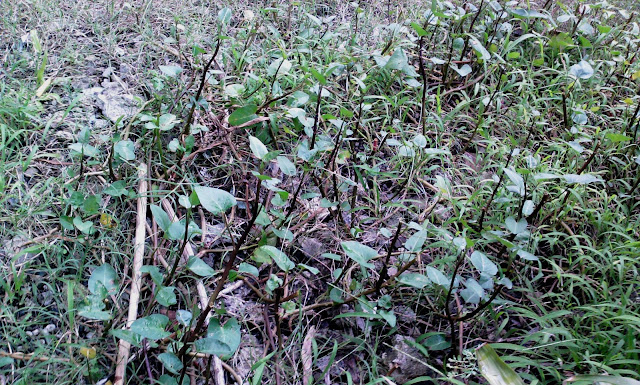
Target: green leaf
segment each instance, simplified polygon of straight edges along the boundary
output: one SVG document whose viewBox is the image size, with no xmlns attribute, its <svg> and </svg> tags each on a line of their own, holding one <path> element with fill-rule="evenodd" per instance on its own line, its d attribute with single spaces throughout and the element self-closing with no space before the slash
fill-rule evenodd
<svg viewBox="0 0 640 385">
<path fill-rule="evenodd" d="M 238 272 L 240 273 L 244 273 L 252 275 L 256 277 L 260 276 L 259 275 L 259 271 L 258 268 L 252 265 L 245 262 L 243 262 L 239 264 L 238 268 Z"/>
<path fill-rule="evenodd" d="M 74 230 L 73 219 L 70 217 L 66 216 L 62 216 L 59 218 L 61 226 L 66 230 L 70 230 L 68 231 Z"/>
<path fill-rule="evenodd" d="M 180 122 L 175 115 L 171 114 L 163 114 L 158 118 L 157 123 L 153 122 L 153 127 L 144 125 L 148 128 L 158 129 L 161 131 L 166 131 L 170 130 L 175 127 L 176 124 Z"/>
<path fill-rule="evenodd" d="M 154 205 L 149 205 L 154 219 L 160 228 L 166 233 L 173 222 L 170 219 L 168 215 L 160 206 Z"/>
<path fill-rule="evenodd" d="M 378 310 L 377 313 L 388 323 L 390 327 L 394 328 L 396 325 L 397 318 L 393 310 Z"/>
<path fill-rule="evenodd" d="M 237 109 L 229 116 L 228 121 L 231 126 L 238 126 L 248 122 L 259 117 L 256 114 L 257 110 L 257 106 L 253 104 L 250 104 Z"/>
<path fill-rule="evenodd" d="M 452 345 L 447 339 L 444 334 L 440 333 L 431 335 L 422 342 L 422 344 L 432 351 L 438 351 L 447 349 Z"/>
<path fill-rule="evenodd" d="M 535 10 L 519 9 L 515 9 L 510 11 L 514 16 L 519 16 L 525 18 L 541 18 L 546 19 L 549 17 L 548 16 L 540 12 Z"/>
<path fill-rule="evenodd" d="M 287 272 L 295 268 L 295 264 L 290 260 L 288 256 L 279 249 L 272 246 L 267 245 L 257 248 L 261 251 L 258 252 L 263 252 L 270 256 L 278 266 L 282 270 Z"/>
<path fill-rule="evenodd" d="M 417 23 L 413 22 L 410 23 L 411 26 L 416 32 L 420 37 L 428 35 L 427 34 L 427 33 L 422 27 L 422 26 Z"/>
<path fill-rule="evenodd" d="M 417 232 L 407 239 L 405 243 L 405 249 L 410 252 L 419 252 L 422 248 L 426 240 L 428 233 L 426 229 L 424 229 Z"/>
<path fill-rule="evenodd" d="M 177 304 L 177 299 L 174 291 L 175 287 L 170 286 L 168 287 L 162 287 L 158 290 L 156 294 L 156 298 L 157 302 L 166 307 Z"/>
<path fill-rule="evenodd" d="M 249 145 L 252 152 L 256 158 L 262 160 L 265 156 L 269 152 L 265 145 L 257 137 L 249 135 L 249 139 L 250 145 Z"/>
<path fill-rule="evenodd" d="M 466 288 L 460 291 L 460 294 L 466 303 L 478 304 L 484 296 L 484 289 L 476 280 L 472 278 L 468 278 L 465 283 Z"/>
<path fill-rule="evenodd" d="M 294 240 L 294 235 L 291 230 L 287 229 L 288 228 L 284 228 L 282 229 L 273 229 L 273 233 L 278 237 L 285 240 L 290 241 Z"/>
<path fill-rule="evenodd" d="M 569 76 L 576 78 L 584 79 L 588 79 L 592 77 L 594 73 L 592 66 L 585 60 L 581 60 L 580 62 L 570 67 L 569 72 Z"/>
<path fill-rule="evenodd" d="M 121 180 L 113 183 L 104 190 L 104 193 L 109 195 L 112 196 L 117 197 L 128 194 L 126 187 L 125 181 Z"/>
<path fill-rule="evenodd" d="M 215 215 L 223 213 L 227 211 L 237 203 L 233 195 L 232 195 L 226 191 L 219 189 L 200 186 L 196 186 L 194 189 L 202 206 L 211 213 Z"/>
<path fill-rule="evenodd" d="M 460 77 L 464 77 L 471 73 L 472 71 L 472 67 L 467 64 L 465 64 L 461 67 L 459 67 L 453 63 L 452 64 L 451 62 L 450 67 L 460 75 Z"/>
<path fill-rule="evenodd" d="M 537 261 L 540 259 L 533 254 L 524 250 L 520 249 L 517 252 L 517 254 L 520 258 L 531 261 Z"/>
<path fill-rule="evenodd" d="M 279 156 L 276 158 L 281 171 L 286 175 L 291 176 L 295 176 L 297 172 L 296 173 L 296 168 L 294 163 L 290 161 L 287 157 L 283 156 Z"/>
<path fill-rule="evenodd" d="M 169 65 L 160 65 L 159 68 L 161 72 L 165 75 L 169 77 L 175 77 L 179 75 L 183 70 L 183 68 L 179 66 Z"/>
<path fill-rule="evenodd" d="M 175 222 L 171 222 L 171 225 L 165 234 L 168 238 L 174 241 L 178 241 L 184 239 L 184 220 L 183 220 Z M 194 223 L 192 222 L 192 224 L 196 224 Z M 191 228 L 188 230 L 192 230 Z"/>
<path fill-rule="evenodd" d="M 228 96 L 234 98 L 236 98 L 240 96 L 245 92 L 245 88 L 244 85 L 240 84 L 228 84 L 230 85 L 226 85 L 224 89 L 224 93 Z"/>
<path fill-rule="evenodd" d="M 498 271 L 497 265 L 487 258 L 486 255 L 478 251 L 475 251 L 471 254 L 470 259 L 475 268 L 482 273 L 487 274 L 491 276 L 495 276 Z"/>
<path fill-rule="evenodd" d="M 240 345 L 241 336 L 239 323 L 235 318 L 231 318 L 223 325 L 216 319 L 212 319 L 208 327 L 206 337 L 195 342 L 196 351 L 203 353 L 216 355 L 223 359 L 230 358 Z"/>
<path fill-rule="evenodd" d="M 512 217 L 508 217 L 505 221 L 505 225 L 507 229 L 508 230 L 513 234 L 519 234 L 525 231 L 526 231 L 527 226 L 527 222 L 525 218 L 521 218 L 520 220 L 516 222 L 516 220 Z"/>
<path fill-rule="evenodd" d="M 503 171 L 515 186 L 507 186 L 507 190 L 515 192 L 522 196 L 525 192 L 524 178 L 520 174 L 513 170 L 507 168 L 503 168 Z"/>
<path fill-rule="evenodd" d="M 279 77 L 286 74 L 290 71 L 292 67 L 292 63 L 288 60 L 281 58 L 277 59 L 270 64 L 267 69 L 267 75 L 271 77 L 275 75 L 277 70 L 277 77 Z"/>
<path fill-rule="evenodd" d="M 95 195 L 90 195 L 84 200 L 83 205 L 83 210 L 87 215 L 91 215 L 96 214 L 99 212 L 100 208 L 99 197 Z"/>
<path fill-rule="evenodd" d="M 470 36 L 469 41 L 470 46 L 479 54 L 482 60 L 489 60 L 491 57 L 491 55 L 477 38 Z"/>
<path fill-rule="evenodd" d="M 178 385 L 178 380 L 177 380 L 169 375 L 165 374 L 163 374 L 163 375 L 159 377 L 158 382 L 159 385 Z M 190 384 L 190 380 L 188 376 L 185 376 L 182 381 L 182 385 L 188 385 Z"/>
<path fill-rule="evenodd" d="M 123 140 L 117 142 L 114 146 L 114 150 L 116 154 L 120 156 L 123 160 L 130 161 L 135 160 L 135 150 L 134 143 L 130 140 Z"/>
<path fill-rule="evenodd" d="M 597 182 L 603 182 L 603 180 L 597 176 L 590 174 L 566 174 L 562 177 L 569 183 L 587 184 Z"/>
<path fill-rule="evenodd" d="M 633 139 L 632 138 L 623 134 L 613 133 L 610 132 L 605 134 L 605 137 L 613 142 L 623 142 L 630 141 Z"/>
<path fill-rule="evenodd" d="M 125 341 L 136 347 L 140 347 L 143 339 L 141 336 L 127 329 L 110 329 L 109 334 L 117 338 Z"/>
<path fill-rule="evenodd" d="M 176 315 L 176 320 L 181 324 L 185 326 L 189 325 L 193 317 L 192 313 L 190 311 L 184 310 L 177 310 Z"/>
<path fill-rule="evenodd" d="M 385 65 L 385 68 L 390 69 L 400 70 L 404 68 L 408 63 L 408 59 L 402 48 L 397 48 L 391 56 Z"/>
<path fill-rule="evenodd" d="M 213 269 L 203 261 L 199 258 L 195 256 L 189 257 L 186 267 L 197 275 L 203 277 L 210 277 L 216 274 L 214 269 Z"/>
<path fill-rule="evenodd" d="M 309 70 L 317 81 L 323 86 L 326 85 L 326 79 L 324 75 L 320 72 L 313 68 L 310 68 Z"/>
<path fill-rule="evenodd" d="M 193 205 L 191 201 L 189 196 L 184 195 L 180 195 L 178 198 L 178 203 L 183 207 L 189 209 L 193 207 Z"/>
<path fill-rule="evenodd" d="M 230 21 L 232 16 L 232 12 L 230 8 L 225 8 L 221 9 L 218 13 L 218 20 L 223 24 L 228 24 Z"/>
<path fill-rule="evenodd" d="M 156 285 L 161 285 L 164 279 L 162 274 L 158 266 L 145 265 L 139 270 L 143 273 L 149 273 L 152 279 Z"/>
<path fill-rule="evenodd" d="M 364 245 L 359 242 L 355 241 L 346 241 L 341 243 L 341 246 L 347 256 L 362 266 L 366 268 L 372 268 L 375 266 L 367 261 L 371 259 L 378 255 L 377 251 L 368 246 Z"/>
<path fill-rule="evenodd" d="M 521 378 L 503 361 L 499 357 L 491 346 L 486 343 L 476 350 L 476 357 L 478 362 L 478 366 L 483 377 L 488 381 L 490 385 L 525 385 Z"/>
<path fill-rule="evenodd" d="M 88 144 L 78 143 L 74 143 L 69 146 L 69 147 L 73 152 L 79 155 L 80 154 L 87 157 L 93 157 L 97 156 L 99 152 L 98 151 L 95 147 Z"/>
<path fill-rule="evenodd" d="M 448 279 L 446 277 L 442 272 L 437 269 L 430 266 L 429 265 L 426 269 L 428 278 L 434 283 L 443 287 L 447 289 L 449 288 L 451 281 Z"/>
<path fill-rule="evenodd" d="M 576 375 L 565 380 L 565 382 L 584 381 L 588 381 L 596 383 L 610 384 L 615 385 L 640 385 L 640 381 L 626 377 L 617 376 L 601 375 Z"/>
<path fill-rule="evenodd" d="M 131 326 L 131 331 L 138 334 L 144 338 L 154 341 L 168 337 L 171 333 L 164 330 L 170 320 L 167 316 L 160 314 L 153 314 L 146 317 L 135 320 Z"/>
<path fill-rule="evenodd" d="M 103 264 L 94 270 L 91 275 L 89 279 L 88 284 L 89 291 L 93 294 L 100 294 L 101 288 L 105 288 L 108 294 L 113 295 L 117 293 L 118 286 L 117 279 L 117 274 L 115 270 L 111 266 L 107 264 Z"/>
<path fill-rule="evenodd" d="M 549 40 L 549 46 L 553 48 L 561 51 L 565 48 L 573 45 L 573 40 L 569 34 L 565 32 L 561 32 L 553 36 Z M 541 65 L 545 62 L 541 59 Z"/>
<path fill-rule="evenodd" d="M 103 310 L 105 308 L 105 304 L 103 301 L 104 297 L 100 295 L 90 295 L 85 298 L 83 302 L 79 304 L 78 309 L 78 315 L 87 318 L 97 320 L 108 320 L 112 318 L 111 314 Z"/>
<path fill-rule="evenodd" d="M 183 368 L 183 364 L 179 358 L 174 354 L 169 352 L 165 352 L 158 355 L 158 359 L 163 365 L 166 370 L 174 374 L 179 374 L 180 370 Z"/>
<path fill-rule="evenodd" d="M 421 289 L 427 286 L 430 282 L 427 276 L 419 273 L 407 273 L 405 272 L 398 277 L 398 281 L 402 284 L 408 285 L 416 288 Z"/>
</svg>

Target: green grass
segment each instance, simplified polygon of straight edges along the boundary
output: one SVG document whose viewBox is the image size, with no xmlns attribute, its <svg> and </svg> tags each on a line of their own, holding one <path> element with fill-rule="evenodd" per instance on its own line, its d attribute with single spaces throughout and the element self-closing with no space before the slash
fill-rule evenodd
<svg viewBox="0 0 640 385">
<path fill-rule="evenodd" d="M 558 383 L 576 374 L 604 374 L 639 379 L 640 231 L 638 107 L 640 78 L 636 5 L 576 3 L 531 4 L 531 10 L 482 1 L 460 8 L 446 2 L 265 2 L 216 5 L 195 1 L 70 3 L 39 0 L 27 3 L 0 2 L 0 240 L 0 383 L 114 383 L 119 339 L 133 342 L 126 383 L 176 383 L 180 377 L 200 383 L 212 382 L 211 355 L 223 357 L 225 381 L 269 384 L 322 383 L 486 383 L 472 351 L 488 342 L 519 376 L 530 383 Z M 134 326 L 125 328 L 130 300 L 141 164 L 147 165 L 149 186 L 142 291 Z M 108 120 L 86 90 L 107 84 L 133 96 L 139 112 L 115 123 Z M 209 321 L 198 307 L 202 288 L 214 307 Z M 197 254 L 186 266 L 179 260 L 187 239 Z M 167 199 L 181 221 L 173 226 L 162 200 Z M 96 357 L 83 357 L 81 347 L 96 348 Z"/>
</svg>

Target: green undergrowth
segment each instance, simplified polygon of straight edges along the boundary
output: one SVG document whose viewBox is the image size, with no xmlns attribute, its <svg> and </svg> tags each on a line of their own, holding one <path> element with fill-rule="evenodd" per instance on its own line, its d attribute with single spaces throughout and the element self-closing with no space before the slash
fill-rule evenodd
<svg viewBox="0 0 640 385">
<path fill-rule="evenodd" d="M 640 107 L 639 28 L 636 9 L 595 2 L 524 4 L 480 1 L 460 6 L 450 2 L 267 2 L 218 4 L 163 1 L 89 3 L 1 2 L 0 115 L 0 383 L 117 383 L 118 343 L 131 343 L 125 383 L 209 383 L 221 375 L 228 383 L 303 384 L 558 383 L 564 381 L 605 381 L 600 377 L 578 375 L 609 375 L 612 383 L 635 383 L 640 365 L 640 280 L 638 276 L 640 249 Z M 128 313 L 136 290 L 134 255 L 143 257 L 135 322 Z M 106 110 L 108 103 L 125 104 L 114 116 Z"/>
</svg>

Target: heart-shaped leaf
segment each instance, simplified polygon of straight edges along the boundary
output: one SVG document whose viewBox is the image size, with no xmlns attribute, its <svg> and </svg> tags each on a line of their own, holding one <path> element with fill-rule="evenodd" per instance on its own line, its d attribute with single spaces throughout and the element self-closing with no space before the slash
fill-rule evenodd
<svg viewBox="0 0 640 385">
<path fill-rule="evenodd" d="M 347 256 L 362 266 L 366 268 L 372 268 L 375 266 L 367 261 L 371 259 L 378 255 L 377 251 L 368 246 L 364 245 L 359 242 L 355 241 L 346 241 L 341 243 L 341 247 L 345 252 Z"/>
<path fill-rule="evenodd" d="M 99 294 L 102 287 L 106 290 L 108 294 L 113 295 L 117 293 L 118 286 L 117 281 L 117 274 L 115 270 L 111 266 L 107 264 L 103 264 L 94 270 L 91 275 L 89 279 L 88 284 L 89 291 L 93 294 Z"/>
<path fill-rule="evenodd" d="M 468 278 L 465 284 L 466 288 L 460 291 L 460 294 L 466 303 L 474 304 L 478 304 L 484 295 L 484 290 L 480 284 L 476 280 L 472 278 Z"/>
<path fill-rule="evenodd" d="M 189 258 L 186 266 L 190 270 L 197 275 L 203 277 L 210 277 L 215 275 L 215 270 L 212 268 L 199 258 L 195 256 Z"/>
<path fill-rule="evenodd" d="M 216 319 L 212 319 L 208 327 L 206 337 L 198 340 L 195 343 L 195 347 L 198 352 L 216 355 L 224 359 L 228 358 L 238 349 L 241 339 L 240 326 L 238 322 L 235 318 L 232 318 L 223 325 Z"/>
<path fill-rule="evenodd" d="M 227 211 L 237 203 L 233 195 L 232 195 L 226 191 L 220 189 L 201 186 L 196 186 L 194 189 L 202 206 L 211 213 L 215 215 L 223 213 Z"/>
<path fill-rule="evenodd" d="M 229 116 L 228 121 L 231 126 L 239 126 L 259 117 L 256 114 L 257 110 L 257 106 L 253 104 L 241 107 L 236 110 Z"/>
<path fill-rule="evenodd" d="M 594 70 L 590 64 L 586 60 L 581 60 L 580 62 L 570 67 L 569 72 L 569 76 L 576 78 L 584 79 L 588 79 L 592 77 L 594 73 Z"/>
<path fill-rule="evenodd" d="M 505 225 L 507 229 L 508 230 L 513 234 L 519 234 L 525 231 L 527 227 L 527 222 L 525 218 L 521 218 L 520 220 L 516 222 L 516 220 L 512 217 L 508 217 L 505 221 Z"/>
<path fill-rule="evenodd" d="M 280 168 L 285 175 L 291 176 L 295 176 L 296 174 L 296 168 L 294 163 L 290 161 L 287 157 L 283 156 L 279 156 L 276 158 Z"/>
<path fill-rule="evenodd" d="M 482 273 L 487 274 L 491 276 L 495 276 L 498 272 L 498 268 L 496 264 L 489 260 L 486 255 L 478 251 L 475 251 L 471 254 L 470 259 L 475 268 Z"/>
<path fill-rule="evenodd" d="M 169 352 L 165 352 L 158 355 L 158 359 L 163 365 L 166 370 L 174 374 L 179 374 L 180 370 L 183 368 L 183 364 L 179 358 L 174 354 Z"/>
<path fill-rule="evenodd" d="M 451 281 L 448 279 L 446 277 L 442 272 L 437 269 L 430 266 L 429 265 L 426 269 L 429 280 L 436 284 L 446 288 L 448 289 L 450 285 Z"/>
<path fill-rule="evenodd" d="M 409 238 L 407 240 L 404 245 L 406 250 L 410 252 L 419 252 L 422 248 L 426 240 L 428 233 L 425 229 L 419 231 L 414 234 Z"/>
<path fill-rule="evenodd" d="M 266 146 L 257 137 L 253 136 L 249 136 L 250 148 L 252 152 L 258 159 L 262 160 L 268 153 L 269 152 Z"/>
<path fill-rule="evenodd" d="M 182 67 L 178 66 L 168 65 L 160 65 L 159 68 L 161 72 L 165 75 L 169 77 L 175 77 L 179 75 L 183 70 Z"/>
<path fill-rule="evenodd" d="M 134 143 L 130 140 L 123 140 L 117 142 L 114 146 L 114 150 L 116 154 L 120 156 L 123 160 L 130 161 L 135 160 L 135 150 Z"/>
<path fill-rule="evenodd" d="M 149 205 L 154 219 L 159 227 L 166 233 L 173 222 L 170 219 L 167 213 L 160 207 L 156 205 Z"/>
<path fill-rule="evenodd" d="M 143 337 L 153 341 L 167 337 L 172 334 L 164 330 L 169 321 L 167 316 L 160 314 L 153 314 L 146 317 L 135 320 L 131 326 L 131 330 Z"/>
<path fill-rule="evenodd" d="M 287 272 L 295 268 L 295 264 L 290 260 L 288 256 L 279 249 L 272 246 L 266 245 L 258 248 L 260 253 L 264 253 L 271 257 L 275 262 L 279 268 L 286 272 Z"/>
<path fill-rule="evenodd" d="M 403 273 L 398 279 L 400 283 L 420 289 L 424 288 L 431 282 L 428 277 L 422 274 L 418 273 Z"/>
<path fill-rule="evenodd" d="M 161 287 L 157 292 L 155 297 L 156 297 L 157 302 L 166 307 L 177 304 L 177 299 L 174 290 L 175 288 L 171 286 L 168 287 Z"/>
</svg>

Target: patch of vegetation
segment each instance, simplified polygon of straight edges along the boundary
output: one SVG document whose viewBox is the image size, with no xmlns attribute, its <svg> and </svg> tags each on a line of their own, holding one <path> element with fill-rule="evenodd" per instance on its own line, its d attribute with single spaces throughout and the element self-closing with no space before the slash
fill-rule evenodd
<svg viewBox="0 0 640 385">
<path fill-rule="evenodd" d="M 596 2 L 527 4 L 481 0 L 465 5 L 448 2 L 264 2 L 260 4 L 154 1 L 89 3 L 36 0 L 29 2 L 1 2 L 0 55 L 0 384 L 213 383 L 296 384 L 558 383 L 562 381 L 638 384 L 640 319 L 640 187 L 640 63 L 640 29 L 634 9 Z"/>
</svg>

